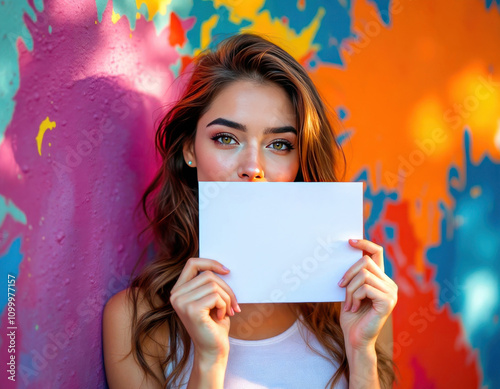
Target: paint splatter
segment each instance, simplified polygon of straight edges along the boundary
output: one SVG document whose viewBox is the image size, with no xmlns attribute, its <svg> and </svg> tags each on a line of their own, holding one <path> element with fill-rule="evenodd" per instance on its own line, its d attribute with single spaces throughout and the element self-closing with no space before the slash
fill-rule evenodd
<svg viewBox="0 0 500 389">
<path fill-rule="evenodd" d="M 44 135 L 47 130 L 53 130 L 56 126 L 56 122 L 54 121 L 50 121 L 49 117 L 47 116 L 40 124 L 38 133 L 36 137 L 37 146 L 39 155 L 41 156 L 42 147 L 42 143 Z"/>
</svg>

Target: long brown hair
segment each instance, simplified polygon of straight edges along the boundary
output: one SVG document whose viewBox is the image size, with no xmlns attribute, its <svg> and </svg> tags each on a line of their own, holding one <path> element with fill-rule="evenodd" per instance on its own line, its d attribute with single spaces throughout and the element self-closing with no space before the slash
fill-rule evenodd
<svg viewBox="0 0 500 389">
<path fill-rule="evenodd" d="M 130 294 L 134 309 L 132 328 L 133 352 L 144 372 L 158 380 L 146 362 L 144 343 L 165 323 L 169 330 L 168 352 L 160 364 L 163 370 L 169 365 L 174 368 L 166 378 L 165 388 L 179 380 L 188 360 L 191 344 L 190 337 L 169 301 L 170 293 L 188 258 L 198 256 L 198 202 L 196 170 L 186 165 L 183 156 L 183 146 L 188 142 L 194 142 L 195 133 L 198 120 L 209 107 L 215 96 L 229 84 L 238 80 L 250 80 L 262 83 L 273 83 L 283 88 L 289 97 L 297 117 L 298 143 L 300 166 L 296 181 L 333 182 L 342 180 L 345 173 L 345 158 L 327 116 L 327 110 L 313 83 L 302 66 L 284 50 L 267 40 L 254 34 L 240 34 L 226 39 L 220 43 L 216 50 L 203 52 L 194 59 L 192 72 L 183 95 L 161 120 L 156 133 L 156 147 L 162 159 L 161 167 L 143 195 L 141 205 L 150 224 L 141 233 L 149 229 L 153 233 L 156 256 L 131 283 Z M 344 376 L 349 381 L 349 370 L 342 331 L 339 322 L 339 303 L 295 304 L 298 315 L 326 349 L 332 359 L 338 363 L 339 369 L 332 373 L 331 388 Z M 384 352 L 377 350 L 379 376 L 384 385 L 390 386 L 394 379 L 390 358 Z M 138 318 L 137 305 L 140 293 L 150 306 L 149 311 Z"/>
</svg>

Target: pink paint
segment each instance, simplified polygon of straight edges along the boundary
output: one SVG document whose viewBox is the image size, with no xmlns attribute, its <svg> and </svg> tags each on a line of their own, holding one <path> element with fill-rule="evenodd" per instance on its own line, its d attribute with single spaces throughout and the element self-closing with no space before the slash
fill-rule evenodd
<svg viewBox="0 0 500 389">
<path fill-rule="evenodd" d="M 157 37 L 154 25 L 140 18 L 130 39 L 128 22 L 123 18 L 116 25 L 111 22 L 111 1 L 105 11 L 102 23 L 96 25 L 97 13 L 94 2 L 87 2 L 84 8 L 77 2 L 61 0 L 47 3 L 38 24 L 25 20 L 34 38 L 34 48 L 31 53 L 20 43 L 20 88 L 16 96 L 16 109 L 2 145 L 2 164 L 6 168 L 4 197 L 17 199 L 16 204 L 27 216 L 27 226 L 7 220 L 4 225 L 12 234 L 2 249 L 9 247 L 16 236 L 22 237 L 21 251 L 24 256 L 17 279 L 19 303 L 17 313 L 20 327 L 17 333 L 17 387 L 105 387 L 102 359 L 101 328 L 102 308 L 110 296 L 127 286 L 126 280 L 144 244 L 136 242 L 136 235 L 145 224 L 142 218 L 133 216 L 134 208 L 156 169 L 154 154 L 154 121 L 162 114 L 160 108 L 170 99 L 167 90 L 173 79 L 169 66 L 177 61 L 178 55 L 168 44 L 168 27 Z M 38 155 L 35 138 L 39 124 L 47 115 L 57 123 L 56 129 L 45 132 L 42 156 Z M 0 363 L 7 363 L 8 354 L 1 348 Z M 17 179 L 17 164 L 24 175 Z M 3 153 L 10 144 L 12 153 Z M 52 25 L 52 34 L 48 34 L 48 25 Z"/>
</svg>

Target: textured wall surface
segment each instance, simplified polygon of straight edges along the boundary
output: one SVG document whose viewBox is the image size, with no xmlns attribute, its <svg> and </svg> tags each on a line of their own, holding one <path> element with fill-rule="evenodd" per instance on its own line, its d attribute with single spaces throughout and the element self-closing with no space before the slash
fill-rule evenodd
<svg viewBox="0 0 500 389">
<path fill-rule="evenodd" d="M 106 388 L 102 362 L 101 319 L 103 306 L 109 297 L 126 286 L 130 272 L 144 245 L 135 238 L 144 222 L 133 210 L 157 166 L 153 148 L 154 123 L 179 91 L 180 82 L 173 82 L 199 51 L 226 36 L 243 30 L 263 33 L 292 53 L 308 70 L 324 98 L 343 124 L 340 135 L 348 160 L 348 180 L 365 182 L 365 235 L 385 247 L 387 270 L 399 285 L 399 302 L 394 313 L 394 354 L 402 388 L 453 388 L 500 387 L 500 372 L 496 367 L 500 346 L 499 316 L 500 240 L 500 10 L 499 0 L 436 1 L 432 0 L 245 1 L 225 0 L 81 0 L 4 0 L 0 4 L 0 348 L 0 388 Z M 5 366 L 13 354 L 16 362 L 16 382 L 9 381 Z M 8 280 L 15 280 L 15 300 L 8 300 Z"/>
</svg>

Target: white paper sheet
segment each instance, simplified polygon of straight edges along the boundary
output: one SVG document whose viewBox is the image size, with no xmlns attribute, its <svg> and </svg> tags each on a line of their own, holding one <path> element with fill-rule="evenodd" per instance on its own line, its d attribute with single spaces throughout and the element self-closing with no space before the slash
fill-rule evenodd
<svg viewBox="0 0 500 389">
<path fill-rule="evenodd" d="M 362 252 L 349 246 L 348 239 L 361 239 L 363 235 L 363 201 L 362 183 L 355 183 L 235 182 L 199 182 L 199 233 L 200 257 L 217 260 L 230 269 L 230 273 L 222 277 L 233 290 L 239 303 L 300 302 L 328 302 L 345 300 L 345 290 L 336 284 L 352 264 L 362 257 Z"/>
</svg>

